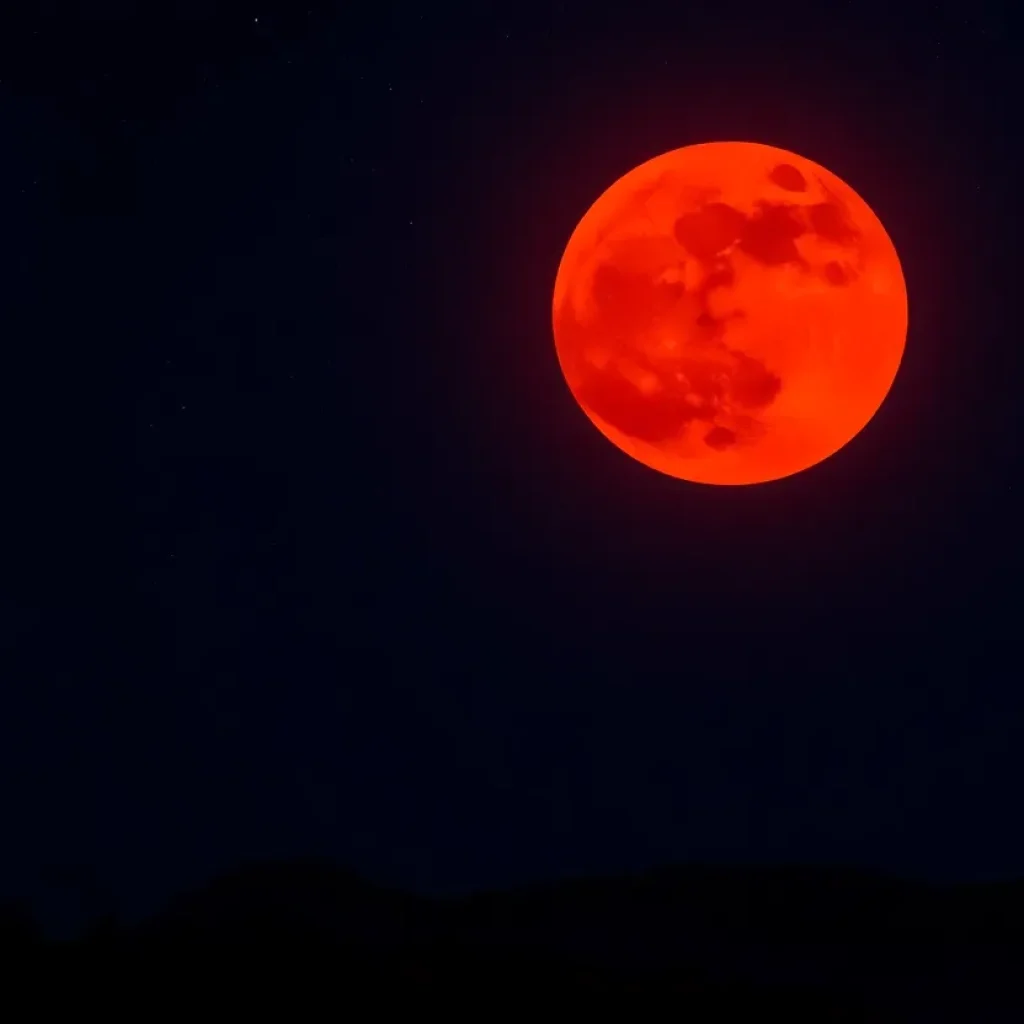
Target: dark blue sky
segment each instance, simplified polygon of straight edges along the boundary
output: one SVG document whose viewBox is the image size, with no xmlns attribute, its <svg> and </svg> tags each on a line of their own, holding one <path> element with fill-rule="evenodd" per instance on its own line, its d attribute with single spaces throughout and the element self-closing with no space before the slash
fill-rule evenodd
<svg viewBox="0 0 1024 1024">
<path fill-rule="evenodd" d="M 1017 50 L 984 6 L 948 12 L 931 5 L 898 21 L 867 3 L 855 13 L 776 11 L 630 7 L 631 13 L 476 13 L 385 5 L 371 15 L 271 4 L 189 6 L 140 18 L 111 3 L 100 18 L 13 20 L 4 33 L 0 79 L 7 472 L 0 747 L 3 893 L 28 896 L 58 919 L 54 868 L 84 870 L 132 916 L 246 857 L 324 854 L 383 880 L 432 892 L 694 859 L 841 861 L 924 878 L 1021 874 L 1024 834 L 1015 819 L 1024 721 L 1013 610 L 1021 563 L 1019 350 L 1015 325 L 1019 148 L 1008 118 Z M 896 242 L 909 284 L 911 326 L 905 363 L 883 411 L 846 450 L 814 471 L 761 488 L 705 489 L 653 474 L 610 447 L 579 413 L 559 374 L 550 331 L 550 293 L 563 244 L 588 203 L 625 170 L 666 149 L 715 138 L 749 138 L 796 150 L 836 171 L 869 201 Z"/>
</svg>

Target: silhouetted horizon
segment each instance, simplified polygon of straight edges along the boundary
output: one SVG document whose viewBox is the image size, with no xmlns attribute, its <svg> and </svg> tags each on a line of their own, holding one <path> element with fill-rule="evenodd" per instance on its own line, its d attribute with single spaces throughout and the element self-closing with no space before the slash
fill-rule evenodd
<svg viewBox="0 0 1024 1024">
<path fill-rule="evenodd" d="M 554 880 L 522 887 L 432 898 L 381 885 L 323 859 L 250 862 L 170 901 L 158 914 L 132 925 L 102 916 L 76 940 L 53 943 L 17 908 L 0 908 L 0 943 L 8 955 L 77 949 L 112 955 L 151 953 L 184 964 L 204 950 L 253 949 L 293 956 L 331 947 L 344 950 L 353 985 L 378 977 L 427 988 L 454 984 L 471 961 L 475 970 L 506 972 L 549 986 L 618 987 L 641 983 L 652 993 L 676 986 L 691 999 L 761 998 L 864 1015 L 833 1020 L 955 1020 L 970 1007 L 997 1015 L 985 1019 L 1009 1020 L 1024 1008 L 1015 989 L 1017 954 L 1024 946 L 1024 879 L 997 885 L 929 885 L 848 868 L 807 865 L 674 865 L 632 876 Z"/>
</svg>

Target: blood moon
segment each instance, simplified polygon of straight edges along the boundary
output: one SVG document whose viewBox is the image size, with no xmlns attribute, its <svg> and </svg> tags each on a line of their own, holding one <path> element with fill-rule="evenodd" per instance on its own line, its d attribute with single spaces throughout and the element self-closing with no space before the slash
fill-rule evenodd
<svg viewBox="0 0 1024 1024">
<path fill-rule="evenodd" d="M 633 458 L 668 475 L 707 484 L 753 484 L 789 476 L 825 460 L 852 439 L 876 413 L 894 381 L 904 350 L 908 318 L 905 282 L 895 247 L 869 205 L 834 173 L 795 153 L 754 142 L 714 142 L 673 150 L 636 167 L 607 189 L 580 220 L 563 253 L 554 286 L 553 321 L 556 352 L 568 385 L 583 411 L 606 437 Z"/>
</svg>

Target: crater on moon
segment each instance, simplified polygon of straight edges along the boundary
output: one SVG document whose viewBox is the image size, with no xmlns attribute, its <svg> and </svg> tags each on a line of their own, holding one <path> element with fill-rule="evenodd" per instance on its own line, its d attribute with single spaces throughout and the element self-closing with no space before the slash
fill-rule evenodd
<svg viewBox="0 0 1024 1024">
<path fill-rule="evenodd" d="M 675 151 L 639 167 L 610 188 L 584 217 L 567 247 L 555 285 L 554 318 L 557 353 L 574 396 L 598 427 L 629 453 L 666 473 L 709 482 L 741 483 L 787 475 L 824 458 L 860 430 L 884 398 L 899 365 L 906 329 L 906 297 L 896 252 L 876 217 L 854 191 L 825 169 L 794 154 L 753 143 L 714 143 Z"/>
</svg>

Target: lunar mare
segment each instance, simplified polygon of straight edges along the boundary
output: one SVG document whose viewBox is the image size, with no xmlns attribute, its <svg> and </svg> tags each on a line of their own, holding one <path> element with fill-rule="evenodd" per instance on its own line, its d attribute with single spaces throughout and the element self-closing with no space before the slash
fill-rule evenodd
<svg viewBox="0 0 1024 1024">
<path fill-rule="evenodd" d="M 781 478 L 815 465 L 841 448 L 871 420 L 892 385 L 903 354 L 908 318 L 906 289 L 897 253 L 882 224 L 861 197 L 829 170 L 794 153 L 755 143 L 725 142 L 693 146 L 666 153 L 635 168 L 607 189 L 586 213 L 571 236 L 558 269 L 552 300 L 556 352 L 569 388 L 588 417 L 607 438 L 638 461 L 669 475 L 709 484 L 750 484 Z"/>
</svg>

